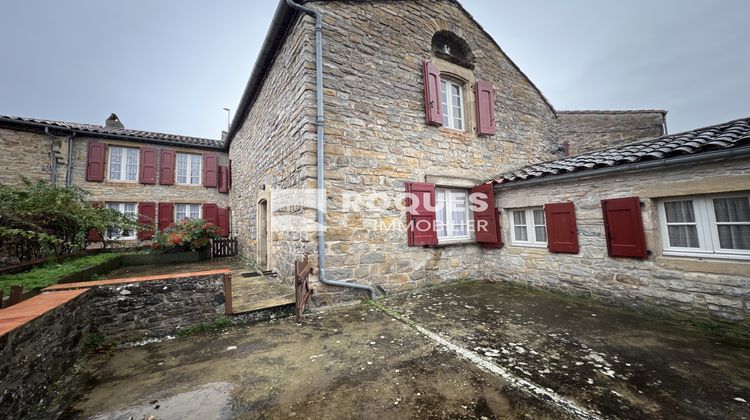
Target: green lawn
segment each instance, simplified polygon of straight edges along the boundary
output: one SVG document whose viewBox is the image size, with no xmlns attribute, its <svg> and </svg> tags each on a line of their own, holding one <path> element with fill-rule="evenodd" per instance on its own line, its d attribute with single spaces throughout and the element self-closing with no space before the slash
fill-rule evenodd
<svg viewBox="0 0 750 420">
<path fill-rule="evenodd" d="M 51 262 L 39 267 L 21 273 L 5 275 L 0 275 L 0 288 L 2 288 L 7 296 L 12 285 L 22 285 L 25 291 L 37 288 L 42 288 L 56 283 L 59 278 L 98 264 L 106 262 L 119 257 L 121 253 L 102 253 L 98 254 L 80 257 L 59 263 L 55 262 Z"/>
</svg>

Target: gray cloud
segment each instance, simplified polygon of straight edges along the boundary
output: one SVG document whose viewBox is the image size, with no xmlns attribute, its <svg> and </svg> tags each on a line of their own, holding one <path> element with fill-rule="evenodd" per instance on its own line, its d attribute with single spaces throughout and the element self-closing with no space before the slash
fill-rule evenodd
<svg viewBox="0 0 750 420">
<path fill-rule="evenodd" d="M 236 106 L 273 14 L 277 1 L 164 1 L 132 0 L 125 2 L 82 0 L 71 2 L 42 0 L 5 2 L 0 8 L 0 39 L 4 39 L 4 55 L 0 69 L 0 113 L 101 124 L 110 112 L 117 112 L 127 127 L 216 138 L 227 123 L 223 108 Z M 586 0 L 552 1 L 504 1 L 466 0 L 462 3 L 559 109 L 667 108 L 671 132 L 750 115 L 747 99 L 750 93 L 750 24 L 750 2 L 721 0 L 602 1 Z"/>
</svg>

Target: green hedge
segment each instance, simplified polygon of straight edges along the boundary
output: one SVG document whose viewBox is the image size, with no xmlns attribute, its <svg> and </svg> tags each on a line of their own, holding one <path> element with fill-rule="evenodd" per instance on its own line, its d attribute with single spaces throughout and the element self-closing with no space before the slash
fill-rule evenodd
<svg viewBox="0 0 750 420">
<path fill-rule="evenodd" d="M 96 255 L 84 256 L 59 263 L 51 262 L 22 273 L 3 275 L 0 276 L 0 288 L 2 288 L 7 296 L 12 285 L 22 285 L 25 291 L 37 288 L 42 288 L 56 283 L 62 277 L 90 267 L 96 265 L 118 258 L 124 254 L 116 253 L 101 253 Z"/>
</svg>

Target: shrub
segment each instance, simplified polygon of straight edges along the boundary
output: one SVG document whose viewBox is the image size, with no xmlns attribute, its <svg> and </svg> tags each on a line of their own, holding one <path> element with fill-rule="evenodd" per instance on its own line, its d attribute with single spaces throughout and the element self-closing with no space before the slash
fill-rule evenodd
<svg viewBox="0 0 750 420">
<path fill-rule="evenodd" d="M 219 232 L 219 227 L 214 224 L 201 219 L 185 219 L 159 232 L 155 233 L 152 244 L 153 249 L 161 251 L 165 251 L 173 249 L 188 249 L 194 251 L 208 247 L 211 239 L 217 239 L 220 237 Z"/>
<path fill-rule="evenodd" d="M 22 184 L 18 186 L 8 186 L 0 185 L 0 249 L 4 255 L 11 255 L 22 261 L 51 255 L 62 256 L 84 249 L 91 243 L 88 233 L 92 229 L 98 232 L 116 231 L 137 228 L 137 222 L 114 210 L 94 206 L 87 200 L 88 192 L 81 188 L 72 186 L 66 187 L 51 186 L 42 181 L 34 183 L 22 177 Z M 106 249 L 109 239 L 103 234 L 101 241 Z"/>
</svg>

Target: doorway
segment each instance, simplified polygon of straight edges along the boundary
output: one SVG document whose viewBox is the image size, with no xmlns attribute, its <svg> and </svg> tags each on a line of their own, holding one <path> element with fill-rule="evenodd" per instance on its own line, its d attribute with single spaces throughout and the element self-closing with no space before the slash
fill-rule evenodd
<svg viewBox="0 0 750 420">
<path fill-rule="evenodd" d="M 268 206 L 268 202 L 265 198 L 258 202 L 257 221 L 257 262 L 260 268 L 264 270 L 269 270 L 269 239 Z"/>
</svg>

